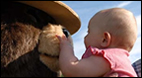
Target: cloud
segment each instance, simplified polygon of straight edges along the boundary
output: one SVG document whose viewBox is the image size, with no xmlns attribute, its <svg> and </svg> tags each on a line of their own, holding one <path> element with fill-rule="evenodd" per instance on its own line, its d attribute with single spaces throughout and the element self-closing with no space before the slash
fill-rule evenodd
<svg viewBox="0 0 142 78">
<path fill-rule="evenodd" d="M 121 8 L 126 6 L 132 3 L 132 1 L 126 1 L 128 2 L 119 3 L 121 4 L 117 5 L 117 7 L 121 7 Z"/>
</svg>

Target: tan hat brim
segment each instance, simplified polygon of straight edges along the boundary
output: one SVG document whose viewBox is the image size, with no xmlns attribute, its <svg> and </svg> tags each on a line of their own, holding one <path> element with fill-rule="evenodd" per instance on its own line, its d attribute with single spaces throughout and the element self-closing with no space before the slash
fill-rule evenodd
<svg viewBox="0 0 142 78">
<path fill-rule="evenodd" d="M 73 34 L 78 31 L 81 25 L 81 23 L 79 17 L 75 11 L 74 11 L 68 6 L 62 2 L 58 1 L 18 1 L 18 2 L 26 4 L 32 6 L 45 12 L 52 16 L 56 21 L 58 23 L 62 25 L 72 34 Z"/>
</svg>

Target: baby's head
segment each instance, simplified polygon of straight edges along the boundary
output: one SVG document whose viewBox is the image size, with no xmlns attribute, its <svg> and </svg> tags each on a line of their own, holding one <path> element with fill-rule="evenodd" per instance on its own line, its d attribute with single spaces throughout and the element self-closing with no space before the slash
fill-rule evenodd
<svg viewBox="0 0 142 78">
<path fill-rule="evenodd" d="M 87 48 L 90 45 L 94 47 L 101 48 L 99 49 L 108 48 L 121 48 L 126 50 L 129 51 L 131 50 L 136 40 L 137 36 L 137 26 L 135 18 L 131 12 L 125 9 L 119 8 L 110 8 L 112 9 L 108 9 L 100 11 L 92 17 L 89 23 L 88 28 L 88 33 L 86 37 L 85 38 L 85 44 Z"/>
</svg>

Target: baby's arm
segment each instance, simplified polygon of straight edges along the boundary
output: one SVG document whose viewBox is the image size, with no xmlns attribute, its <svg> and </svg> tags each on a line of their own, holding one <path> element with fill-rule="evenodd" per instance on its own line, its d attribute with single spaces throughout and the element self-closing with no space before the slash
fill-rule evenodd
<svg viewBox="0 0 142 78">
<path fill-rule="evenodd" d="M 74 54 L 73 48 L 68 39 L 64 36 L 60 37 L 58 36 L 59 41 L 60 39 L 60 47 L 61 51 L 60 49 L 59 63 L 61 70 L 64 76 L 71 77 L 98 77 L 102 76 L 109 71 L 110 71 L 110 67 L 108 62 L 102 57 L 96 56 L 91 56 L 87 58 L 80 60 L 77 59 Z"/>
</svg>

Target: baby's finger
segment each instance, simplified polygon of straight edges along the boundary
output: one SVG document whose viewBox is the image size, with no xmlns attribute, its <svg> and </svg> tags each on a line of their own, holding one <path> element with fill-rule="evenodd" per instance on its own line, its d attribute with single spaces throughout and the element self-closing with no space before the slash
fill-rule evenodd
<svg viewBox="0 0 142 78">
<path fill-rule="evenodd" d="M 56 35 L 56 36 L 59 40 L 60 42 L 62 40 L 60 36 Z"/>
<path fill-rule="evenodd" d="M 62 39 L 64 40 L 68 40 L 67 39 L 65 35 L 62 35 Z"/>
</svg>

